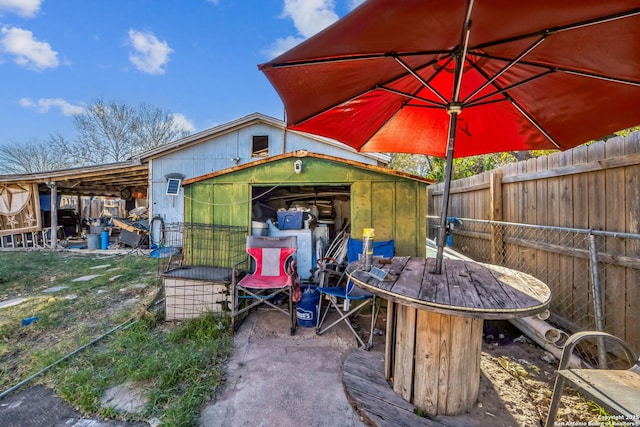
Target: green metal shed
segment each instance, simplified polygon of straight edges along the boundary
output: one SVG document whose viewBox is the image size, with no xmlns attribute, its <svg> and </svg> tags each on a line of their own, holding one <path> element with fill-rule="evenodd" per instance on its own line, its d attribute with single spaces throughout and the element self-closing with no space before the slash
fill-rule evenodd
<svg viewBox="0 0 640 427">
<path fill-rule="evenodd" d="M 430 183 L 426 179 L 380 167 L 304 151 L 297 151 L 256 161 L 184 181 L 185 207 L 185 222 L 208 224 L 244 226 L 250 234 L 258 203 L 283 206 L 285 200 L 305 199 L 323 203 L 333 200 L 336 206 L 343 205 L 353 238 L 361 238 L 363 228 L 370 227 L 375 228 L 375 240 L 395 239 L 396 255 L 409 256 L 424 256 L 426 237 L 426 186 Z M 341 225 L 333 224 L 336 229 Z"/>
</svg>

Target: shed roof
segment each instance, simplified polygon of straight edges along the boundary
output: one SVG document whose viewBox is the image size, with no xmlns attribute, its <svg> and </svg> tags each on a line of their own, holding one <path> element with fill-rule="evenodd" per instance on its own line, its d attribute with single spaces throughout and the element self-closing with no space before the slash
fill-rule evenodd
<svg viewBox="0 0 640 427">
<path fill-rule="evenodd" d="M 69 195 L 87 195 L 120 196 L 120 191 L 127 187 L 146 188 L 148 184 L 148 165 L 133 161 L 126 161 L 106 164 L 27 174 L 0 175 L 0 183 L 35 183 L 44 188 L 48 182 L 56 182 L 59 192 Z"/>
<path fill-rule="evenodd" d="M 310 157 L 332 161 L 349 165 L 355 167 L 390 175 L 398 176 L 428 184 L 433 184 L 433 180 L 399 171 L 382 167 L 328 155 L 309 152 L 305 150 L 300 150 L 292 152 L 286 153 L 262 159 L 206 174 L 183 181 L 183 185 L 189 185 L 209 179 L 242 170 L 285 159 L 294 158 L 301 158 Z"/>
</svg>

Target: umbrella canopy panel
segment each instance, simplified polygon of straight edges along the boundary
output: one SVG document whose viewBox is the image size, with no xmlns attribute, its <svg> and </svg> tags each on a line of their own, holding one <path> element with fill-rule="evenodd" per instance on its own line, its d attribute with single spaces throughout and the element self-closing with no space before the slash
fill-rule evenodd
<svg viewBox="0 0 640 427">
<path fill-rule="evenodd" d="M 454 0 L 447 2 L 420 0 L 369 0 L 327 29 L 261 67 L 283 100 L 290 128 L 334 138 L 364 152 L 403 152 L 442 156 L 446 153 L 450 112 L 457 112 L 454 156 L 459 157 L 494 152 L 539 149 L 568 149 L 594 138 L 640 124 L 640 111 L 636 106 L 640 93 L 640 8 L 637 0 L 619 0 L 614 2 L 545 0 L 533 2 L 514 2 L 510 0 Z"/>
</svg>

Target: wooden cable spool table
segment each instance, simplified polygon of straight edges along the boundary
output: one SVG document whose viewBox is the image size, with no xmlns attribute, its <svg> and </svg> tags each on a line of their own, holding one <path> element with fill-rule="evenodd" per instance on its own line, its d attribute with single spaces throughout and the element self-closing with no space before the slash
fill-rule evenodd
<svg viewBox="0 0 640 427">
<path fill-rule="evenodd" d="M 483 323 L 484 319 L 505 319 L 530 316 L 545 310 L 550 302 L 550 291 L 547 285 L 530 275 L 507 268 L 470 261 L 444 259 L 440 275 L 433 274 L 436 259 L 417 257 L 396 257 L 384 259 L 375 256 L 372 265 L 388 274 L 382 280 L 363 270 L 360 260 L 347 265 L 347 273 L 354 284 L 388 300 L 387 315 L 387 336 L 385 352 L 385 377 L 392 381 L 394 392 L 431 415 L 458 415 L 469 411 L 477 401 L 479 389 Z"/>
</svg>

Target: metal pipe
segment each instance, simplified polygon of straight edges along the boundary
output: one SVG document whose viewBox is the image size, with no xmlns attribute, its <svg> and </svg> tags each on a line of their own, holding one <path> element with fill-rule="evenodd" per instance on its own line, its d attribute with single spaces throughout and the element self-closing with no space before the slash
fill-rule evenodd
<svg viewBox="0 0 640 427">
<path fill-rule="evenodd" d="M 522 319 L 509 319 L 510 324 L 511 323 L 523 332 L 528 337 L 535 342 L 541 347 L 550 353 L 556 358 L 560 360 L 562 356 L 562 348 L 556 343 L 549 342 L 545 337 L 528 326 L 526 322 L 521 322 Z M 587 364 L 574 354 L 571 354 L 569 362 L 569 367 L 574 368 L 579 368 Z M 564 343 L 566 337 L 566 333 L 560 332 L 560 342 Z"/>
<path fill-rule="evenodd" d="M 521 318 L 509 319 L 510 323 L 511 323 L 523 332 L 527 333 L 527 335 L 535 335 L 551 344 L 556 344 L 563 339 L 563 334 L 566 335 L 564 332 L 550 325 L 546 322 L 537 318 L 536 316 L 532 316 Z"/>
<path fill-rule="evenodd" d="M 458 111 L 451 111 L 450 114 L 449 136 L 447 150 L 444 187 L 439 229 L 438 228 L 437 250 L 435 272 L 435 274 L 441 274 L 441 269 L 443 260 L 444 248 L 446 240 L 446 223 L 448 211 L 450 187 L 452 175 L 453 163 L 453 156 Z"/>
<path fill-rule="evenodd" d="M 592 289 L 595 319 L 596 330 L 600 332 L 604 332 L 604 314 L 602 300 L 602 292 L 599 279 L 598 262 L 597 257 L 598 259 L 596 244 L 594 235 L 590 233 L 588 237 L 589 259 L 590 259 L 591 275 Z M 599 366 L 602 369 L 606 368 L 607 360 L 604 338 L 598 336 L 597 343 Z"/>
</svg>

